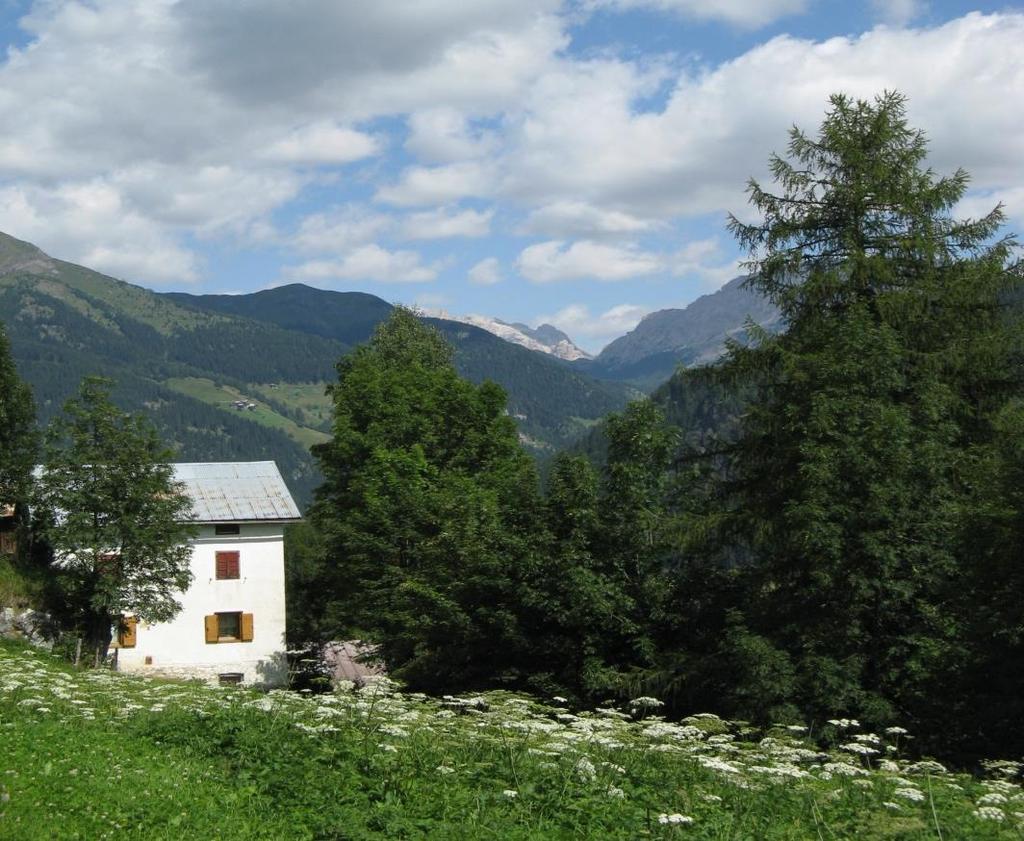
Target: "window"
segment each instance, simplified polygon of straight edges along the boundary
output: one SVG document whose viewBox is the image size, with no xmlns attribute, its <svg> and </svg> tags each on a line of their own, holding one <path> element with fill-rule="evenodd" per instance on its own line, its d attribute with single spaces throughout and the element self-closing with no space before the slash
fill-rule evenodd
<svg viewBox="0 0 1024 841">
<path fill-rule="evenodd" d="M 226 524 L 215 524 L 215 535 L 240 535 L 240 528 L 239 524 L 233 523 Z"/>
<path fill-rule="evenodd" d="M 253 614 L 237 612 L 220 612 L 205 616 L 205 639 L 207 643 L 249 642 L 253 640 Z"/>
<path fill-rule="evenodd" d="M 243 673 L 236 673 L 222 673 L 218 675 L 218 684 L 221 686 L 235 686 L 241 684 L 244 676 Z"/>
<path fill-rule="evenodd" d="M 217 551 L 215 554 L 215 574 L 217 579 L 240 579 L 239 552 L 235 551 Z"/>
</svg>

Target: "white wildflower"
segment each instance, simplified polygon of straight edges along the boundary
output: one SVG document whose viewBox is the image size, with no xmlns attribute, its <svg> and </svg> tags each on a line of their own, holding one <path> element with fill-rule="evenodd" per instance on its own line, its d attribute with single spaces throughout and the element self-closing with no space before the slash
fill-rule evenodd
<svg viewBox="0 0 1024 841">
<path fill-rule="evenodd" d="M 455 773 L 455 769 L 449 766 L 443 765 L 439 765 L 435 770 L 441 775 L 447 775 Z"/>
<path fill-rule="evenodd" d="M 579 758 L 575 766 L 575 770 L 580 779 L 585 782 L 589 782 L 594 780 L 596 776 L 596 768 L 589 758 L 584 756 Z"/>
<path fill-rule="evenodd" d="M 664 706 L 664 704 L 661 700 L 648 696 L 642 696 L 632 700 L 629 705 L 632 707 L 650 709 L 658 708 Z"/>
<path fill-rule="evenodd" d="M 879 751 L 866 745 L 855 742 L 840 745 L 840 749 L 846 751 L 864 756 L 878 755 Z"/>
<path fill-rule="evenodd" d="M 923 802 L 926 798 L 923 792 L 915 788 L 898 788 L 893 792 L 894 796 L 899 797 L 916 802 Z"/>
<path fill-rule="evenodd" d="M 518 795 L 518 791 L 509 789 L 503 791 L 504 796 L 509 799 L 515 799 Z"/>
<path fill-rule="evenodd" d="M 984 806 L 972 812 L 974 816 L 981 820 L 985 820 L 1001 822 L 1005 819 L 1005 814 L 1000 808 L 992 806 Z"/>
<path fill-rule="evenodd" d="M 1002 794 L 998 792 L 991 792 L 979 798 L 977 802 L 977 806 L 996 805 L 1001 805 L 1007 803 L 1008 799 Z"/>
<path fill-rule="evenodd" d="M 617 799 L 621 799 L 625 798 L 625 793 L 623 789 L 613 786 L 609 786 L 607 790 L 607 796 Z"/>
<path fill-rule="evenodd" d="M 909 731 L 904 728 L 897 726 L 886 727 L 885 732 L 889 735 L 898 736 L 907 735 Z"/>
<path fill-rule="evenodd" d="M 884 801 L 882 805 L 887 808 L 896 811 L 902 810 L 902 806 L 897 803 L 890 801 Z"/>
<path fill-rule="evenodd" d="M 676 813 L 668 814 L 664 813 L 659 815 L 658 820 L 660 824 L 683 825 L 692 824 L 694 820 L 692 817 Z"/>
</svg>

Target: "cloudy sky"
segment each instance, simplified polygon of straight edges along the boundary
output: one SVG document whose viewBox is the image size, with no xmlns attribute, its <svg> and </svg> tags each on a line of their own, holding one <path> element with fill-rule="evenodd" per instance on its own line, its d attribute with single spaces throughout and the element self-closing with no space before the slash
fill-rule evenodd
<svg viewBox="0 0 1024 841">
<path fill-rule="evenodd" d="M 816 128 L 832 91 L 868 97 L 890 87 L 908 94 L 910 121 L 931 137 L 931 163 L 941 173 L 963 165 L 974 177 L 965 214 L 1004 201 L 1015 230 L 1024 224 L 1024 4 L 893 0 L 329 0 L 0 0 L 0 230 L 36 243 L 49 253 L 161 291 L 241 292 L 297 281 L 332 289 L 368 291 L 389 300 L 529 322 L 553 321 L 592 351 L 633 326 L 646 311 L 685 304 L 735 276 L 738 254 L 723 226 L 726 212 L 745 213 L 745 179 L 763 176 L 769 152 L 784 148 L 789 125 Z"/>
</svg>

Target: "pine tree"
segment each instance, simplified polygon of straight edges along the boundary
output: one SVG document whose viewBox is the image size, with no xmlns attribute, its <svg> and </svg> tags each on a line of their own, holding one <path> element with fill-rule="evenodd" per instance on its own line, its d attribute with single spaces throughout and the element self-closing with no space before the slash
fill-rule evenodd
<svg viewBox="0 0 1024 841">
<path fill-rule="evenodd" d="M 925 709 L 936 677 L 953 659 L 962 630 L 949 603 L 962 571 L 956 552 L 968 492 L 960 478 L 971 443 L 991 435 L 991 414 L 1019 386 L 1015 332 L 1006 328 L 1007 297 L 1018 277 L 1007 265 L 1013 238 L 995 238 L 1004 216 L 999 208 L 979 220 L 955 221 L 949 214 L 968 185 L 964 171 L 941 179 L 924 166 L 926 139 L 906 124 L 904 97 L 888 92 L 870 103 L 835 95 L 816 139 L 792 129 L 788 159 L 773 156 L 770 167 L 780 190 L 776 195 L 751 180 L 748 194 L 763 221 L 749 226 L 732 217 L 730 228 L 750 253 L 751 285 L 780 307 L 789 329 L 745 347 L 732 345 L 720 376 L 754 384 L 757 395 L 745 416 L 719 490 L 725 502 L 715 526 L 737 557 L 747 558 L 744 605 L 733 623 L 770 645 L 782 671 L 793 670 L 798 706 L 810 716 L 850 712 L 879 722 Z"/>
<path fill-rule="evenodd" d="M 327 556 L 318 584 L 327 596 L 319 626 L 327 638 L 359 637 L 377 643 L 388 668 L 414 685 L 434 689 L 472 684 L 522 681 L 526 652 L 519 612 L 539 518 L 536 473 L 505 410 L 505 393 L 489 381 L 477 386 L 459 377 L 452 365 L 452 349 L 434 329 L 423 324 L 413 312 L 399 307 L 379 326 L 370 341 L 338 362 L 338 381 L 328 389 L 334 404 L 333 439 L 314 449 L 326 479 L 317 492 L 311 517 L 321 532 Z"/>
<path fill-rule="evenodd" d="M 35 423 L 35 409 L 30 388 L 19 377 L 10 352 L 10 345 L 2 325 L 0 325 L 0 506 L 18 504 L 26 501 L 31 483 L 32 470 L 35 465 L 38 444 Z"/>
<path fill-rule="evenodd" d="M 109 399 L 111 381 L 98 377 L 88 377 L 47 429 L 43 472 L 37 484 L 34 504 L 38 517 L 39 532 L 53 552 L 54 567 L 75 623 L 90 644 L 97 662 L 105 656 L 115 627 L 126 614 L 148 623 L 171 619 L 181 607 L 174 596 L 189 586 L 191 550 L 188 540 L 195 530 L 188 523 L 192 504 L 183 487 L 173 479 L 172 453 L 162 446 L 152 425 L 141 416 L 122 413 Z"/>
</svg>

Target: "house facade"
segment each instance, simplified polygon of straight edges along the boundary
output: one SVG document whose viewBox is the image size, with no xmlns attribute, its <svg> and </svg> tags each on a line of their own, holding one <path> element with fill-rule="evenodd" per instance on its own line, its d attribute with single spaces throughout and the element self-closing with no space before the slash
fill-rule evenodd
<svg viewBox="0 0 1024 841">
<path fill-rule="evenodd" d="M 301 520 L 300 514 L 274 462 L 224 463 L 184 463 L 174 465 L 176 479 L 184 485 L 192 501 L 192 520 L 199 530 L 192 542 L 192 584 L 179 598 L 182 608 L 172 621 L 147 624 L 126 616 L 114 642 L 118 670 L 179 678 L 199 678 L 211 682 L 277 686 L 286 682 L 285 629 L 284 526 Z"/>
</svg>

